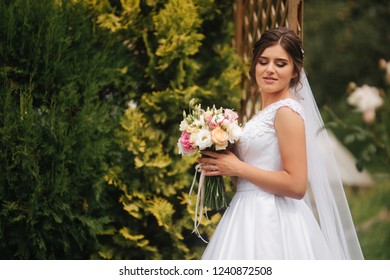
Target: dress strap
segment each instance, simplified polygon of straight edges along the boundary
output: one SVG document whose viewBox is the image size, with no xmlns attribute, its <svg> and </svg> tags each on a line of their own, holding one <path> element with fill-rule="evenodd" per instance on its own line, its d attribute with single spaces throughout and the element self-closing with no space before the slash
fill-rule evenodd
<svg viewBox="0 0 390 280">
<path fill-rule="evenodd" d="M 283 99 L 275 103 L 276 109 L 275 107 L 275 111 L 283 107 L 288 107 L 300 115 L 303 120 L 305 120 L 305 118 L 303 110 L 301 104 L 299 103 L 295 100 L 291 98 L 285 98 L 287 99 Z"/>
</svg>

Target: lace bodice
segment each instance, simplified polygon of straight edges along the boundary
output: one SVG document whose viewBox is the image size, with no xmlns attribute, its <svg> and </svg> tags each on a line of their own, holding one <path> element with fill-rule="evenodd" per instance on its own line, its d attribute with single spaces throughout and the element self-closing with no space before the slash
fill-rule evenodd
<svg viewBox="0 0 390 280">
<path fill-rule="evenodd" d="M 277 137 L 274 128 L 274 121 L 277 110 L 282 107 L 288 107 L 299 114 L 304 119 L 303 111 L 300 104 L 292 98 L 286 98 L 271 104 L 264 109 L 260 111 L 251 119 L 244 126 L 241 137 L 237 144 L 237 156 L 243 161 L 249 164 L 263 169 L 272 171 L 281 170 L 282 166 Z M 239 178 L 237 190 L 256 189 L 257 187 L 250 183 Z"/>
</svg>

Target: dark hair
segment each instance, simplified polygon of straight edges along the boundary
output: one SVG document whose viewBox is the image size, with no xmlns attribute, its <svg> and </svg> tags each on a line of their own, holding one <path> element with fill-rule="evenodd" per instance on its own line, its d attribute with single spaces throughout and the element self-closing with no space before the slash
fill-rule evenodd
<svg viewBox="0 0 390 280">
<path fill-rule="evenodd" d="M 298 75 L 290 81 L 290 87 L 296 87 L 300 80 L 300 73 L 303 66 L 303 60 L 304 58 L 301 40 L 293 30 L 283 27 L 277 28 L 268 30 L 261 35 L 260 39 L 256 42 L 254 46 L 252 60 L 249 74 L 254 81 L 256 81 L 255 75 L 255 71 L 256 65 L 261 54 L 269 47 L 276 45 L 281 45 L 291 58 L 293 63 L 294 72 Z"/>
</svg>

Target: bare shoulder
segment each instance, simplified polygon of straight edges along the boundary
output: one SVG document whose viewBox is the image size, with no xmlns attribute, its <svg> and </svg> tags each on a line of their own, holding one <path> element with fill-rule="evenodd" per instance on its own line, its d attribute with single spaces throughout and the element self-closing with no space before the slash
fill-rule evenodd
<svg viewBox="0 0 390 280">
<path fill-rule="evenodd" d="M 304 121 L 300 114 L 295 111 L 289 107 L 285 106 L 280 108 L 276 111 L 275 120 L 275 128 L 280 127 L 292 127 L 299 126 L 297 127 L 303 126 Z"/>
</svg>

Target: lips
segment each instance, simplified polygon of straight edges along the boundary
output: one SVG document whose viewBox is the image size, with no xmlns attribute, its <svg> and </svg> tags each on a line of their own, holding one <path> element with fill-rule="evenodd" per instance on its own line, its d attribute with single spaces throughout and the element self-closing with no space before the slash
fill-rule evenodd
<svg viewBox="0 0 390 280">
<path fill-rule="evenodd" d="M 268 83 L 271 83 L 277 81 L 277 79 L 272 77 L 263 77 L 263 80 Z"/>
</svg>

